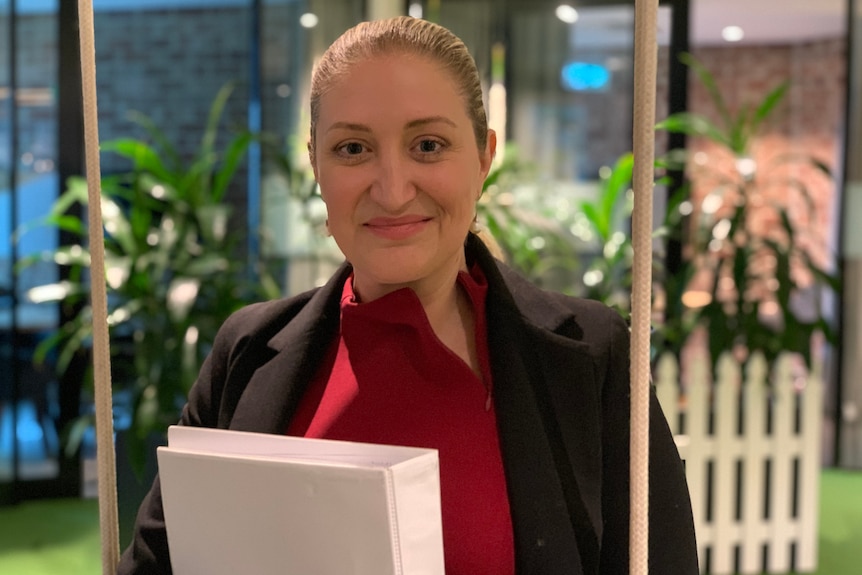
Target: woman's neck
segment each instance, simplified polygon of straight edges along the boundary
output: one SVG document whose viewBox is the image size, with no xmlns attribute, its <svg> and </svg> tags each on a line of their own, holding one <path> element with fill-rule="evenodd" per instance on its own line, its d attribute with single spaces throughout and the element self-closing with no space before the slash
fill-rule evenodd
<svg viewBox="0 0 862 575">
<path fill-rule="evenodd" d="M 458 271 L 466 271 L 466 264 L 462 269 L 454 267 L 451 273 L 432 278 L 426 278 L 422 281 L 395 285 L 379 286 L 374 287 L 360 281 L 354 276 L 354 291 L 361 301 L 370 301 L 402 288 L 409 287 L 416 293 L 432 329 L 440 341 L 469 365 L 475 373 L 480 374 L 479 365 L 475 342 L 475 326 L 473 308 L 469 297 L 457 281 Z"/>
</svg>

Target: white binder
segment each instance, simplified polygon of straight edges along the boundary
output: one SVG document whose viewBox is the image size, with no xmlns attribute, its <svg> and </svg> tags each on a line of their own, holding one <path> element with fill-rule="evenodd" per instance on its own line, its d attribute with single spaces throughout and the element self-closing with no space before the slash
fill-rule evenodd
<svg viewBox="0 0 862 575">
<path fill-rule="evenodd" d="M 173 571 L 178 575 L 239 575 L 444 575 L 438 456 L 436 450 L 312 439 L 181 426 L 172 426 L 168 433 L 168 446 L 158 448 L 159 475 Z"/>
</svg>

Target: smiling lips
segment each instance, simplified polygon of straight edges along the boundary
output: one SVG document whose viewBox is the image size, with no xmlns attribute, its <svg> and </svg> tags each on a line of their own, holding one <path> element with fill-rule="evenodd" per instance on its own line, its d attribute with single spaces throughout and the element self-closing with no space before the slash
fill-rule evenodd
<svg viewBox="0 0 862 575">
<path fill-rule="evenodd" d="M 392 240 L 401 240 L 406 239 L 422 231 L 427 225 L 431 221 L 430 217 L 415 215 L 410 215 L 395 218 L 379 217 L 372 218 L 363 224 L 370 232 L 379 237 Z"/>
</svg>

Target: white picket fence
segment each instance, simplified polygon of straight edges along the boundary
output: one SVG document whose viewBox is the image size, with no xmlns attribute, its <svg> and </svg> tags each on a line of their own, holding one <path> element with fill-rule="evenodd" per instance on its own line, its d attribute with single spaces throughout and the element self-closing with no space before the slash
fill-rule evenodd
<svg viewBox="0 0 862 575">
<path fill-rule="evenodd" d="M 816 570 L 817 551 L 822 395 L 822 378 L 817 367 L 809 374 L 795 357 L 788 355 L 780 357 L 770 376 L 763 356 L 752 357 L 744 371 L 728 353 L 718 361 L 714 386 L 708 360 L 688 362 L 680 380 L 679 366 L 672 356 L 661 357 L 655 372 L 656 391 L 684 461 L 693 508 L 701 572 L 717 575 L 734 574 L 809 572 Z"/>
</svg>

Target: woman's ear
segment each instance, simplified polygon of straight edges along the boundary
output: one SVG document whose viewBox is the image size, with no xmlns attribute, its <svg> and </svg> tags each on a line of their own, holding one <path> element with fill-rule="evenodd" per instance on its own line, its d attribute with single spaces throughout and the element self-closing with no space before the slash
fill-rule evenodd
<svg viewBox="0 0 862 575">
<path fill-rule="evenodd" d="M 481 181 L 483 184 L 489 173 L 492 165 L 496 150 L 496 131 L 489 129 L 487 137 L 485 150 L 480 153 L 480 169 Z M 483 191 L 483 186 L 480 186 L 477 197 L 477 202 Z"/>
<path fill-rule="evenodd" d="M 487 136 L 486 147 L 482 154 L 481 160 L 481 164 L 483 179 L 487 176 L 490 171 L 496 152 L 497 138 L 496 133 L 493 129 L 489 129 Z"/>
<path fill-rule="evenodd" d="M 309 162 L 312 168 L 315 180 L 315 181 L 319 181 L 318 178 L 316 162 L 316 156 L 313 144 L 310 139 L 307 143 L 307 147 Z"/>
</svg>

